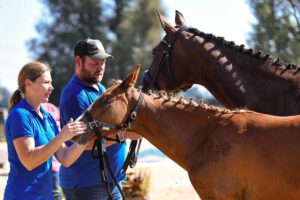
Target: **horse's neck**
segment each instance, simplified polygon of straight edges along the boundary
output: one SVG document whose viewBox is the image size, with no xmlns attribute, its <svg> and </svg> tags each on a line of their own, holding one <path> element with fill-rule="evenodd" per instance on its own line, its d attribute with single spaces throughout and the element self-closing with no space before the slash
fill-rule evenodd
<svg viewBox="0 0 300 200">
<path fill-rule="evenodd" d="M 230 108 L 245 107 L 260 112 L 271 114 L 276 114 L 285 115 L 284 111 L 289 114 L 296 113 L 300 113 L 300 108 L 299 112 L 295 112 L 295 108 L 286 108 L 286 111 L 280 110 L 279 105 L 286 107 L 286 96 L 292 97 L 288 103 L 293 106 L 299 104 L 297 91 L 299 85 L 297 76 L 293 75 L 289 70 L 283 73 L 274 66 L 275 60 L 271 59 L 266 59 L 250 54 L 238 50 L 229 45 L 219 43 L 212 40 L 208 42 L 200 37 L 193 44 L 192 50 L 193 56 L 196 60 L 193 64 L 189 63 L 190 73 L 194 82 L 205 86 L 216 98 L 223 106 Z M 273 102 L 273 104 L 268 106 L 263 106 L 263 104 Z"/>
<path fill-rule="evenodd" d="M 271 84 L 273 81 L 270 77 L 263 79 L 261 79 L 262 74 L 259 69 L 259 67 L 253 66 L 253 64 L 247 63 L 248 60 L 245 55 L 239 55 L 245 59 L 240 59 L 239 63 L 232 55 L 238 52 L 233 52 L 228 48 L 218 45 L 213 45 L 213 51 L 208 45 L 204 45 L 205 51 L 199 52 L 200 59 L 198 59 L 201 63 L 201 58 L 206 57 L 211 57 L 212 59 L 200 68 L 199 66 L 196 68 L 197 74 L 195 72 L 195 81 L 197 80 L 196 75 L 201 76 L 206 77 L 201 79 L 198 78 L 201 82 L 198 83 L 206 87 L 220 102 L 223 105 L 229 108 L 234 108 L 248 105 L 247 102 L 250 91 L 257 91 L 258 85 L 263 81 L 267 81 Z M 254 73 L 255 78 L 249 75 Z M 261 63 L 256 63 L 261 66 Z M 255 93 L 254 95 L 260 95 Z"/>
<path fill-rule="evenodd" d="M 169 157 L 187 170 L 188 165 L 187 158 L 189 158 L 191 153 L 194 154 L 194 150 L 190 149 L 192 142 L 195 146 L 195 137 L 200 146 L 202 139 L 206 138 L 207 131 L 201 131 L 204 130 L 211 130 L 215 127 L 217 122 L 213 118 L 208 117 L 211 113 L 203 111 L 195 106 L 181 103 L 176 103 L 172 100 L 167 100 L 162 97 L 154 100 L 153 95 L 147 95 L 137 114 L 137 120 L 133 125 L 133 129 L 142 135 Z"/>
</svg>

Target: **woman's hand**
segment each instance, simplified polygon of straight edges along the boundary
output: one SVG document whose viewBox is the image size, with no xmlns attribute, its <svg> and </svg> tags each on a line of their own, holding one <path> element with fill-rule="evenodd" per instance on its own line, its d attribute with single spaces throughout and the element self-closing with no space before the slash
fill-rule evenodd
<svg viewBox="0 0 300 200">
<path fill-rule="evenodd" d="M 60 133 L 60 134 L 63 138 L 64 141 L 68 141 L 69 140 L 75 136 L 79 135 L 84 133 L 87 128 L 86 124 L 83 122 L 79 121 L 73 122 L 73 121 L 72 117 L 69 122 L 63 127 Z"/>
</svg>

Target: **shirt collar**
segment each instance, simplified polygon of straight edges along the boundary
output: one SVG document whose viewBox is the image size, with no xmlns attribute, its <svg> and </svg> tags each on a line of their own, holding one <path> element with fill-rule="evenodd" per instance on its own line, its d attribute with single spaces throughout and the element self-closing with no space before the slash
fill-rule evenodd
<svg viewBox="0 0 300 200">
<path fill-rule="evenodd" d="M 89 85 L 80 79 L 74 74 L 72 78 L 75 83 L 80 85 L 85 88 L 92 89 L 97 91 L 95 88 Z M 98 88 L 100 91 L 100 83 L 97 83 Z"/>
<path fill-rule="evenodd" d="M 29 104 L 25 98 L 22 98 L 19 103 L 20 106 L 25 108 L 26 109 L 30 111 L 35 111 L 35 109 Z"/>
<path fill-rule="evenodd" d="M 19 103 L 19 105 L 29 111 L 34 112 L 36 113 L 35 109 L 31 106 L 25 98 L 22 98 Z M 39 110 L 40 108 L 42 115 L 43 113 L 43 117 L 44 116 L 48 115 L 45 113 L 47 113 L 45 109 L 41 106 L 39 106 Z"/>
</svg>

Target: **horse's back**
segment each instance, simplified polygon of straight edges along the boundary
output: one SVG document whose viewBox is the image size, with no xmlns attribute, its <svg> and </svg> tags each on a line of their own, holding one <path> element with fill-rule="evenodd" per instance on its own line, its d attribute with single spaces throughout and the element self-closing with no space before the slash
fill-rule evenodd
<svg viewBox="0 0 300 200">
<path fill-rule="evenodd" d="M 245 115 L 249 118 L 235 116 L 230 119 L 234 126 L 229 126 L 227 124 L 225 129 L 221 127 L 213 133 L 214 141 L 209 148 L 208 152 L 211 154 L 207 159 L 206 164 L 198 168 L 194 167 L 189 172 L 191 179 L 196 190 L 206 194 L 200 198 L 205 199 L 205 196 L 213 196 L 217 199 L 296 199 L 300 199 L 300 158 L 299 160 L 300 151 L 300 118 L 296 116 L 292 117 L 274 117 L 267 115 L 253 113 Z M 235 131 L 228 130 L 228 127 L 235 128 Z"/>
</svg>

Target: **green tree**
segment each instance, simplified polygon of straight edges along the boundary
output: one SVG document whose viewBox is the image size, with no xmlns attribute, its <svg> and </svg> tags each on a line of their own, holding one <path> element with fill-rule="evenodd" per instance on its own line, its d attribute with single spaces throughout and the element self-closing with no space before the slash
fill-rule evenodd
<svg viewBox="0 0 300 200">
<path fill-rule="evenodd" d="M 299 14 L 300 2 L 293 0 L 248 0 L 250 6 L 252 10 L 254 15 L 257 19 L 257 23 L 253 25 L 253 33 L 250 34 L 250 37 L 247 42 L 252 47 L 258 50 L 262 50 L 273 55 L 282 58 L 285 62 L 300 63 L 300 57 L 298 56 L 300 53 Z"/>
<path fill-rule="evenodd" d="M 100 39 L 104 44 L 107 50 L 115 56 L 116 60 L 113 62 L 108 62 L 106 66 L 106 72 L 104 82 L 107 86 L 111 83 L 110 80 L 114 78 L 123 78 L 137 63 L 141 63 L 144 68 L 150 62 L 151 54 L 151 50 L 154 45 L 153 41 L 158 42 L 160 35 L 157 31 L 159 26 L 155 17 L 155 9 L 160 8 L 160 4 L 159 0 L 116 0 L 112 1 L 90 0 L 42 0 L 45 10 L 45 17 L 42 18 L 36 27 L 39 34 L 38 38 L 31 39 L 28 43 L 29 50 L 32 52 L 34 59 L 45 61 L 49 63 L 53 70 L 52 74 L 53 82 L 55 89 L 51 97 L 50 101 L 58 105 L 61 92 L 74 72 L 73 53 L 73 49 L 77 40 L 88 37 Z"/>
<path fill-rule="evenodd" d="M 104 80 L 105 84 L 110 84 L 112 78 L 116 78 L 121 79 L 133 69 L 137 64 L 141 64 L 141 71 L 143 71 L 150 66 L 152 58 L 152 48 L 157 44 L 161 37 L 162 29 L 157 19 L 155 10 L 159 9 L 163 14 L 164 12 L 160 4 L 160 0 L 136 0 L 131 2 L 128 5 L 123 7 L 123 9 L 116 7 L 115 11 L 116 15 L 111 20 L 110 27 L 116 38 L 112 46 L 112 51 L 113 55 L 116 55 L 116 60 L 114 61 L 114 65 L 106 69 L 106 76 Z M 120 0 L 116 0 L 116 5 L 120 4 Z M 139 76 L 140 80 L 143 76 Z"/>
<path fill-rule="evenodd" d="M 31 40 L 28 43 L 29 48 L 35 59 L 44 61 L 49 63 L 52 68 L 52 72 L 53 84 L 55 89 L 51 97 L 50 101 L 58 105 L 61 91 L 65 84 L 67 83 L 74 71 L 73 56 L 73 49 L 78 39 L 87 37 L 100 38 L 103 42 L 107 42 L 107 39 L 105 35 L 105 31 L 102 27 L 103 22 L 100 16 L 102 15 L 103 11 L 98 0 L 87 0 L 83 1 L 77 0 L 72 1 L 68 0 L 61 1 L 55 0 L 42 0 L 42 2 L 45 6 L 45 17 L 42 18 L 36 27 L 39 37 Z"/>
</svg>

